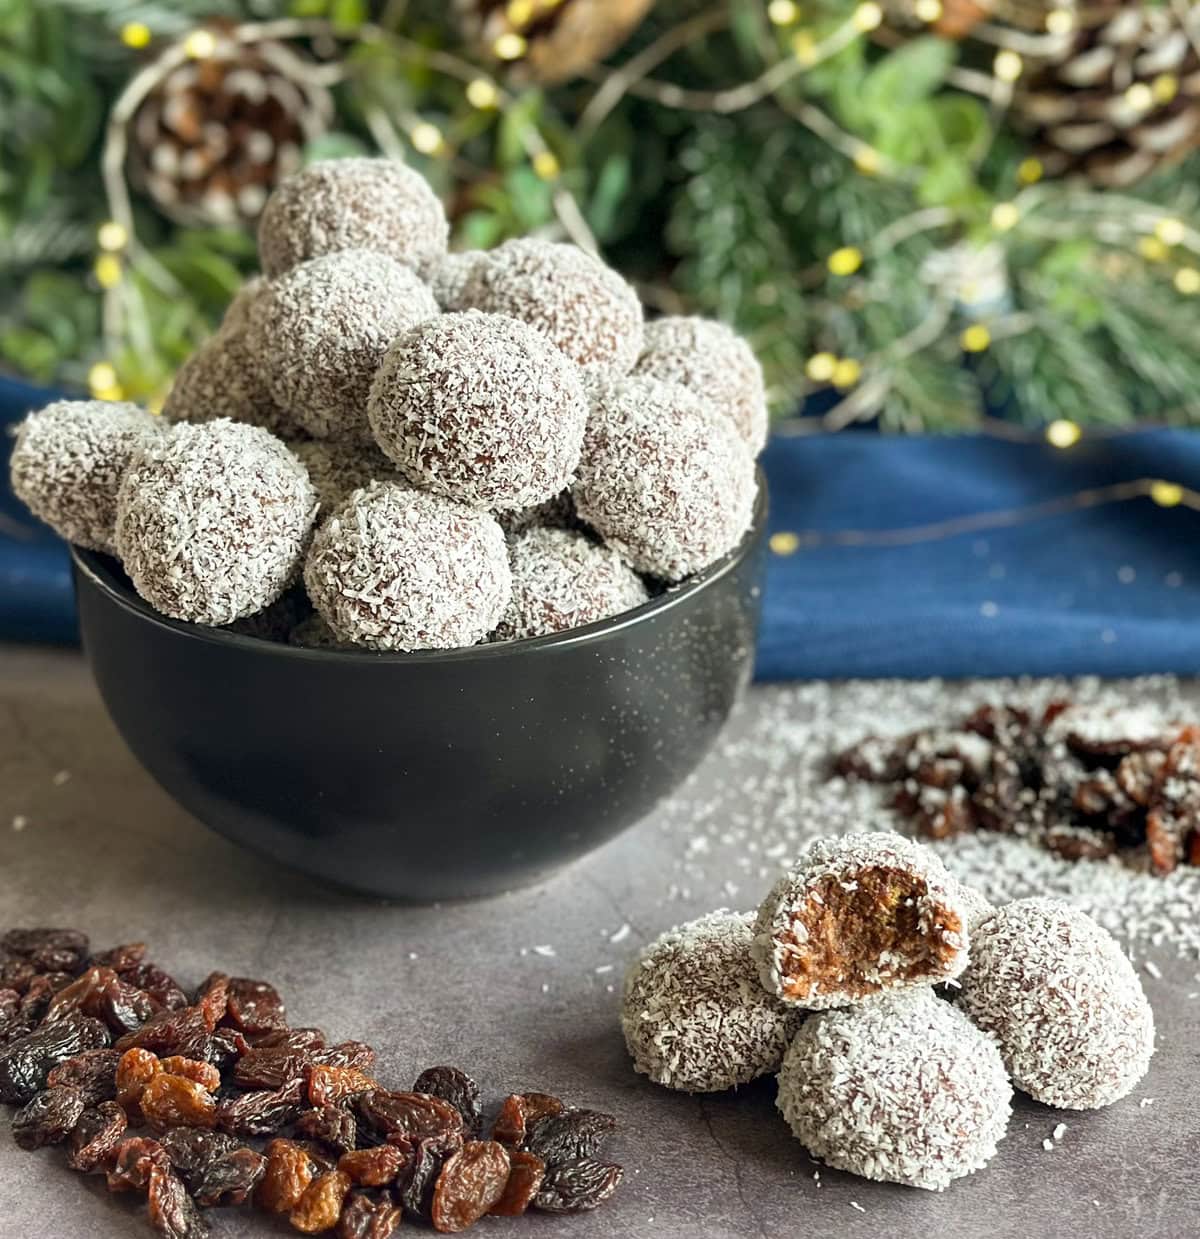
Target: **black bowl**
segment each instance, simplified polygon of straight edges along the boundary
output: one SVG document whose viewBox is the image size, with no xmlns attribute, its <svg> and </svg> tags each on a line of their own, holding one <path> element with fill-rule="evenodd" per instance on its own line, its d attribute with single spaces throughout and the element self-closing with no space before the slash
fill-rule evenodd
<svg viewBox="0 0 1200 1239">
<path fill-rule="evenodd" d="M 281 863 L 348 887 L 390 897 L 426 899 L 483 895 L 535 881 L 631 826 L 682 781 L 706 753 L 751 674 L 760 604 L 766 506 L 762 476 L 753 527 L 738 548 L 705 573 L 619 617 L 548 637 L 448 651 L 396 654 L 299 648 L 165 619 L 138 597 L 115 560 L 74 548 L 73 565 L 83 643 L 106 707 L 138 760 L 183 807 L 221 834 Z"/>
</svg>

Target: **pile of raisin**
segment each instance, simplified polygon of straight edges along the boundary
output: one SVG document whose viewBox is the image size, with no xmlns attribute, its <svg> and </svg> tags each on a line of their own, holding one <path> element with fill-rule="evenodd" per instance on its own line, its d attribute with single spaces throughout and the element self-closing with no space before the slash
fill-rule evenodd
<svg viewBox="0 0 1200 1239">
<path fill-rule="evenodd" d="M 835 763 L 836 774 L 894 786 L 893 805 L 913 821 L 923 836 L 941 839 L 977 829 L 1017 833 L 1038 842 L 1066 859 L 1097 859 L 1144 847 L 1151 872 L 1165 876 L 1182 863 L 1200 866 L 1200 727 L 1167 727 L 1161 735 L 1146 735 L 1142 728 L 1122 737 L 1119 714 L 1111 717 L 1099 734 L 1084 724 L 1072 726 L 1077 714 L 1067 702 L 1054 702 L 1040 714 L 1012 706 L 983 706 L 966 717 L 957 728 L 930 728 L 890 740 L 870 737 L 840 754 Z"/>
<path fill-rule="evenodd" d="M 91 955 L 87 936 L 69 929 L 13 929 L 0 937 L 0 1101 L 14 1106 L 13 1139 L 26 1150 L 62 1144 L 72 1170 L 105 1176 L 109 1191 L 143 1197 L 152 1229 L 169 1239 L 193 1239 L 210 1234 L 205 1209 L 246 1206 L 284 1218 L 301 1234 L 329 1233 L 339 1239 L 388 1239 L 405 1217 L 456 1234 L 487 1216 L 515 1216 L 533 1209 L 555 1214 L 596 1209 L 615 1192 L 624 1171 L 598 1156 L 617 1123 L 608 1113 L 571 1107 L 548 1093 L 515 1093 L 504 1099 L 487 1132 L 479 1087 L 468 1074 L 450 1065 L 428 1068 L 404 1091 L 380 1084 L 373 1047 L 357 1041 L 332 1042 L 316 1027 L 290 1027 L 280 993 L 267 982 L 213 972 L 191 994 L 147 957 L 140 942 Z"/>
</svg>

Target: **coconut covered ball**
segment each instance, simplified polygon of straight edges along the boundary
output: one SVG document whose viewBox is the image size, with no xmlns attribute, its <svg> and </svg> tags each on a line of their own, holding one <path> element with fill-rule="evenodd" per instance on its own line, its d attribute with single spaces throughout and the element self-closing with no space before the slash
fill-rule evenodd
<svg viewBox="0 0 1200 1239">
<path fill-rule="evenodd" d="M 643 344 L 643 311 L 635 291 L 625 280 L 595 257 L 574 245 L 531 239 L 513 239 L 479 257 L 459 294 L 463 303 L 484 311 L 510 315 L 531 325 L 585 370 L 613 377 L 630 372 Z"/>
<path fill-rule="evenodd" d="M 506 535 L 511 539 L 535 527 L 558 529 L 579 529 L 579 523 L 570 491 L 564 490 L 554 497 L 532 507 L 497 513 L 497 518 Z"/>
<path fill-rule="evenodd" d="M 1057 899 L 1029 897 L 1001 906 L 972 933 L 970 966 L 962 977 L 957 1001 L 973 1022 L 996 1038 L 1006 1065 L 1017 1087 L 1044 1104 L 1071 1109 L 1096 1109 L 1125 1097 L 1145 1074 L 1154 1048 L 1154 1017 L 1135 971 L 1111 935 L 1084 913 Z"/>
<path fill-rule="evenodd" d="M 959 885 L 931 850 L 894 833 L 874 833 L 815 840 L 770 892 L 757 914 L 753 950 L 763 987 L 788 1003 L 814 1010 L 853 1004 L 882 991 L 929 985 L 957 977 L 967 965 L 967 912 Z"/>
<path fill-rule="evenodd" d="M 253 353 L 260 361 L 267 386 L 277 403 L 293 412 L 301 427 L 314 437 L 370 439 L 365 408 L 372 379 L 390 344 L 404 331 L 439 312 L 429 290 L 410 269 L 385 255 L 362 249 L 341 251 L 300 264 L 267 286 L 252 311 L 252 327 L 248 336 Z"/>
<path fill-rule="evenodd" d="M 634 1067 L 656 1083 L 685 1092 L 723 1091 L 777 1069 L 803 1015 L 782 1005 L 762 990 L 750 955 L 752 916 L 720 910 L 667 932 L 645 948 L 630 965 L 624 984 L 621 1024 Z"/>
<path fill-rule="evenodd" d="M 995 1043 L 949 1004 L 936 999 L 926 990 L 877 997 L 852 1008 L 816 1013 L 799 1028 L 779 1071 L 777 1105 L 797 1139 L 828 1165 L 866 1178 L 936 1190 L 987 1165 L 1005 1134 L 1011 1111 L 1012 1089 Z"/>
<path fill-rule="evenodd" d="M 647 601 L 650 596 L 643 582 L 611 548 L 597 544 L 580 532 L 535 526 L 510 542 L 510 563 L 513 581 L 512 598 L 492 638 L 498 641 L 519 640 L 567 630 L 617 615 Z"/>
<path fill-rule="evenodd" d="M 479 643 L 500 621 L 511 594 L 511 577 L 504 534 L 493 517 L 438 496 L 381 481 L 355 492 L 319 526 L 305 565 L 304 577 L 310 598 L 338 639 L 380 650 L 447 649 Z"/>
<path fill-rule="evenodd" d="M 486 255 L 478 250 L 446 254 L 433 268 L 428 277 L 431 290 L 442 311 L 458 311 L 470 308 L 466 298 L 466 292 L 476 266 L 480 262 L 486 260 Z"/>
<path fill-rule="evenodd" d="M 671 317 L 662 318 L 646 325 L 644 347 L 633 372 L 681 384 L 732 420 L 741 436 L 754 455 L 761 451 L 767 439 L 768 416 L 763 371 L 747 342 L 722 322 L 696 317 Z"/>
<path fill-rule="evenodd" d="M 157 610 L 175 619 L 223 626 L 270 606 L 296 578 L 316 511 L 316 495 L 304 468 L 282 443 L 263 429 L 224 419 L 199 425 L 181 424 L 143 450 L 126 473 L 119 492 L 116 532 L 117 548 L 137 592 Z"/>
<path fill-rule="evenodd" d="M 374 445 L 353 440 L 310 440 L 289 443 L 290 450 L 304 463 L 317 494 L 321 512 L 328 513 L 341 504 L 351 492 L 377 480 L 405 484 L 392 462 Z"/>
<path fill-rule="evenodd" d="M 271 278 L 312 259 L 347 250 L 364 249 L 382 253 L 422 274 L 428 272 L 445 253 L 449 229 L 444 210 L 426 180 L 402 163 L 381 159 L 349 158 L 318 162 L 282 181 L 269 197 L 259 221 L 258 242 L 262 271 Z"/>
<path fill-rule="evenodd" d="M 401 335 L 387 352 L 371 387 L 368 413 L 377 443 L 413 484 L 467 504 L 492 511 L 520 510 L 554 497 L 573 480 L 589 411 L 577 367 L 529 326 L 512 318 L 469 311 L 436 316 Z"/>
<path fill-rule="evenodd" d="M 710 565 L 736 546 L 751 523 L 756 491 L 754 460 L 729 420 L 714 413 L 682 386 L 644 377 L 630 377 L 592 388 L 592 409 L 573 493 L 578 513 L 638 571 L 675 582 Z"/>
<path fill-rule="evenodd" d="M 135 454 L 163 433 L 162 423 L 133 404 L 86 400 L 55 402 L 28 416 L 18 425 L 10 462 L 12 491 L 31 511 L 65 539 L 80 546 L 115 555 L 115 528 L 118 490 L 122 478 Z"/>
</svg>

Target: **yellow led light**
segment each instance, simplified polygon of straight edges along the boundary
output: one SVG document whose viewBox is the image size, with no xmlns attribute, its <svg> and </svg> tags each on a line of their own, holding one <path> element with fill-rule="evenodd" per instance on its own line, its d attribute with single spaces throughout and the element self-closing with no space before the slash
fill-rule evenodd
<svg viewBox="0 0 1200 1239">
<path fill-rule="evenodd" d="M 111 289 L 121 282 L 122 274 L 122 265 L 120 259 L 111 253 L 105 253 L 98 256 L 94 264 L 93 270 L 97 281 L 103 289 Z"/>
<path fill-rule="evenodd" d="M 991 345 L 991 337 L 989 329 L 984 324 L 973 324 L 965 329 L 960 336 L 961 347 L 967 352 L 977 353 L 985 350 Z"/>
<path fill-rule="evenodd" d="M 1017 171 L 1018 178 L 1022 183 L 1030 185 L 1038 182 L 1044 174 L 1044 168 L 1040 160 L 1032 157 L 1023 160 L 1019 165 Z"/>
<path fill-rule="evenodd" d="M 913 10 L 915 15 L 919 20 L 929 23 L 939 20 L 943 13 L 943 6 L 940 0 L 916 0 Z"/>
<path fill-rule="evenodd" d="M 775 555 L 786 556 L 793 554 L 799 549 L 800 539 L 797 534 L 789 531 L 781 531 L 771 535 L 769 542 L 770 549 Z"/>
<path fill-rule="evenodd" d="M 1150 86 L 1155 102 L 1162 104 L 1170 103 L 1177 95 L 1179 87 L 1179 79 L 1171 73 L 1163 73 L 1155 78 Z"/>
<path fill-rule="evenodd" d="M 798 61 L 803 65 L 810 65 L 816 62 L 816 43 L 811 33 L 807 31 L 799 31 L 793 37 L 791 43 L 793 53 Z"/>
<path fill-rule="evenodd" d="M 141 22 L 129 22 L 121 28 L 121 40 L 129 47 L 135 49 L 145 48 L 152 41 L 152 33 L 149 27 Z"/>
<path fill-rule="evenodd" d="M 1177 291 L 1184 295 L 1193 296 L 1200 293 L 1200 271 L 1192 267 L 1185 267 L 1178 270 L 1175 274 L 1173 282 Z"/>
<path fill-rule="evenodd" d="M 493 44 L 492 49 L 495 56 L 499 59 L 509 61 L 516 60 L 522 57 L 527 49 L 527 41 L 520 35 L 513 32 L 506 32 L 498 37 Z"/>
<path fill-rule="evenodd" d="M 532 161 L 535 173 L 542 179 L 547 181 L 556 179 L 561 174 L 561 166 L 555 155 L 548 150 L 538 151 Z"/>
<path fill-rule="evenodd" d="M 498 90 L 492 82 L 484 78 L 476 78 L 469 83 L 466 88 L 466 97 L 471 106 L 481 110 L 494 108 L 498 102 Z"/>
<path fill-rule="evenodd" d="M 832 253 L 827 260 L 828 269 L 833 274 L 839 276 L 847 276 L 853 274 L 861 267 L 863 260 L 863 253 L 856 247 L 849 246 L 840 248 Z"/>
<path fill-rule="evenodd" d="M 1020 77 L 1024 67 L 1022 59 L 1015 51 L 1005 49 L 997 53 L 993 63 L 993 72 L 1000 81 L 1007 83 L 1013 83 Z"/>
<path fill-rule="evenodd" d="M 1125 92 L 1123 97 L 1127 105 L 1135 111 L 1142 112 L 1150 110 L 1154 105 L 1155 101 L 1153 92 L 1150 86 L 1140 81 L 1131 85 Z"/>
<path fill-rule="evenodd" d="M 1067 449 L 1077 444 L 1082 436 L 1082 430 L 1077 423 L 1067 419 L 1057 419 L 1048 424 L 1045 430 L 1045 438 L 1050 445 L 1060 449 Z"/>
<path fill-rule="evenodd" d="M 878 173 L 880 166 L 880 158 L 878 153 L 874 148 L 867 146 L 858 147 L 854 156 L 854 164 L 858 171 L 865 175 L 874 175 Z"/>
<path fill-rule="evenodd" d="M 861 365 L 857 360 L 850 358 L 844 358 L 837 362 L 832 375 L 832 382 L 837 389 L 844 390 L 852 387 L 859 382 L 862 371 Z"/>
<path fill-rule="evenodd" d="M 991 213 L 991 223 L 994 230 L 1002 232 L 1010 230 L 1019 222 L 1020 216 L 1019 208 L 1013 202 L 1004 202 L 996 204 Z"/>
<path fill-rule="evenodd" d="M 419 153 L 427 155 L 433 155 L 437 153 L 443 148 L 444 140 L 441 131 L 433 124 L 426 122 L 421 122 L 413 126 L 409 136 L 413 146 Z"/>
<path fill-rule="evenodd" d="M 1051 9 L 1045 19 L 1045 26 L 1047 31 L 1052 34 L 1062 35 L 1071 32 L 1075 26 L 1075 18 L 1073 13 L 1066 9 Z"/>
<path fill-rule="evenodd" d="M 146 403 L 147 412 L 154 416 L 160 416 L 165 406 L 165 395 L 161 393 L 157 393 L 149 398 Z"/>
<path fill-rule="evenodd" d="M 792 0 L 772 0 L 767 9 L 769 20 L 776 25 L 785 26 L 793 23 L 799 19 L 799 8 Z"/>
<path fill-rule="evenodd" d="M 872 0 L 868 0 L 857 7 L 853 15 L 854 26 L 861 32 L 869 32 L 878 28 L 883 22 L 884 14 L 880 5 Z"/>
<path fill-rule="evenodd" d="M 127 230 L 123 225 L 115 221 L 107 221 L 98 228 L 97 235 L 97 242 L 101 249 L 112 252 L 116 252 L 125 248 L 129 239 Z"/>
<path fill-rule="evenodd" d="M 806 364 L 805 371 L 807 377 L 813 382 L 824 383 L 831 380 L 837 364 L 837 357 L 832 352 L 820 352 L 809 358 Z"/>
<path fill-rule="evenodd" d="M 217 46 L 216 38 L 212 32 L 206 29 L 197 29 L 188 34 L 184 40 L 183 47 L 186 55 L 193 59 L 204 59 L 212 56 L 216 50 Z"/>
<path fill-rule="evenodd" d="M 1155 227 L 1155 236 L 1166 245 L 1171 246 L 1179 245 L 1186 238 L 1186 227 L 1180 219 L 1168 217 L 1159 220 Z"/>
<path fill-rule="evenodd" d="M 88 384 L 92 394 L 100 398 L 107 398 L 100 394 L 119 387 L 116 371 L 113 366 L 107 362 L 98 362 L 91 366 L 88 373 Z"/>
<path fill-rule="evenodd" d="M 1157 263 L 1166 261 L 1170 253 L 1169 248 L 1156 236 L 1148 236 L 1138 239 L 1137 248 L 1140 255 L 1148 261 Z"/>
<path fill-rule="evenodd" d="M 533 0 L 509 0 L 505 11 L 508 22 L 514 26 L 523 27 L 529 24 L 534 17 L 537 7 Z"/>
<path fill-rule="evenodd" d="M 1158 505 L 1167 508 L 1177 506 L 1182 502 L 1185 493 L 1183 487 L 1178 484 L 1163 480 L 1157 480 L 1152 483 L 1150 494 L 1152 501 Z"/>
</svg>

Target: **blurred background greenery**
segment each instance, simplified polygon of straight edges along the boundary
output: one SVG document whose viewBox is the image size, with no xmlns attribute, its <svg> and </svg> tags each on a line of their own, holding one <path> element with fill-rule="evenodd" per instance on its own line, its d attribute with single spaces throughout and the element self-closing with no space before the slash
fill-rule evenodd
<svg viewBox="0 0 1200 1239">
<path fill-rule="evenodd" d="M 458 247 L 485 247 L 530 230 L 592 245 L 637 283 L 651 311 L 710 313 L 738 325 L 764 360 L 775 410 L 784 415 L 819 393 L 826 428 L 879 418 L 889 429 L 963 429 L 999 416 L 1052 425 L 1066 439 L 1078 424 L 1200 420 L 1200 4 L 1074 0 L 242 0 L 0 0 L 0 371 L 155 404 L 254 264 L 253 222 L 273 182 L 305 160 L 369 151 L 412 161 L 447 201 Z"/>
</svg>

